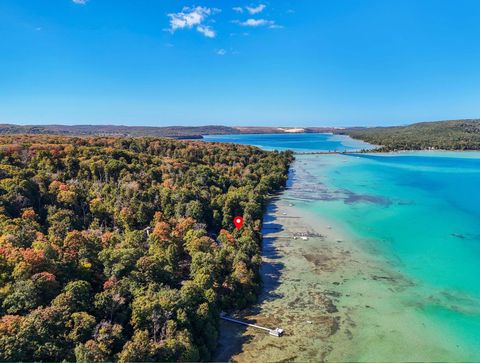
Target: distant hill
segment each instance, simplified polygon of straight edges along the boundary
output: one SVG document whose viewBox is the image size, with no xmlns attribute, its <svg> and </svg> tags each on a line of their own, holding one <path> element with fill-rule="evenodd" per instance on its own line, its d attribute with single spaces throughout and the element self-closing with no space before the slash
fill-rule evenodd
<svg viewBox="0 0 480 363">
<path fill-rule="evenodd" d="M 158 137 L 187 138 L 200 138 L 204 134 L 233 134 L 240 132 L 236 129 L 231 127 L 211 125 L 213 126 L 189 127 L 178 126 L 160 127 L 133 126 L 95 125 L 24 125 L 0 124 L 0 134 L 47 134 L 73 136 L 112 136 L 145 137 L 143 136 Z"/>
<path fill-rule="evenodd" d="M 0 134 L 26 134 L 43 135 L 48 134 L 70 136 L 108 136 L 131 137 L 167 137 L 172 138 L 191 139 L 202 138 L 202 135 L 243 134 L 289 133 L 305 133 L 332 132 L 333 128 L 300 128 L 278 127 L 230 127 L 218 125 L 200 126 L 185 127 L 181 126 L 154 127 L 140 126 L 91 125 L 26 125 L 0 124 Z"/>
<path fill-rule="evenodd" d="M 427 122 L 418 123 L 406 126 L 388 127 L 358 128 L 349 128 L 341 130 L 337 130 L 336 133 L 348 135 L 353 138 L 362 140 L 372 144 L 381 146 L 380 151 L 411 150 L 437 149 L 450 150 L 480 150 L 480 119 L 469 119 L 465 120 L 458 120 Z"/>
<path fill-rule="evenodd" d="M 266 133 L 272 134 L 279 133 L 277 134 L 286 133 L 329 133 L 340 129 L 329 127 L 309 127 L 305 128 L 299 127 L 263 127 L 259 126 L 257 127 L 234 127 L 238 132 L 244 134 L 268 134 Z"/>
</svg>

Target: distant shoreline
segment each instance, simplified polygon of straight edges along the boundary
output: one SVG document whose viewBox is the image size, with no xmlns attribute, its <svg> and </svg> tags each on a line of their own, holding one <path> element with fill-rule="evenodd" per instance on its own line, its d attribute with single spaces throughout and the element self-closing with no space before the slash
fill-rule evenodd
<svg viewBox="0 0 480 363">
<path fill-rule="evenodd" d="M 191 138 L 196 139 L 201 138 L 205 135 L 249 134 L 284 134 L 307 133 L 318 133 L 339 131 L 343 128 L 327 127 L 308 127 L 304 128 L 292 127 L 233 127 L 221 125 L 191 126 L 134 126 L 112 125 L 32 125 L 0 124 L 0 134 L 9 135 L 19 134 L 50 135 L 75 136 L 79 137 L 84 136 L 138 137 L 157 137 L 180 138 Z"/>
<path fill-rule="evenodd" d="M 233 135 L 248 134 L 252 135 L 273 134 L 293 135 L 298 134 L 330 134 L 347 136 L 373 145 L 378 145 L 377 149 L 368 151 L 371 152 L 437 150 L 453 150 L 457 151 L 474 150 L 480 150 L 480 119 L 467 119 L 463 120 L 454 120 L 417 123 L 405 126 L 373 127 L 352 127 L 348 128 L 330 127 L 287 127 L 237 126 L 233 127 L 220 125 L 192 126 L 168 126 L 164 127 L 146 126 L 89 125 L 26 125 L 0 124 L 0 135 L 55 135 L 77 137 L 161 137 L 182 140 L 203 140 L 204 136 L 221 135 Z"/>
</svg>

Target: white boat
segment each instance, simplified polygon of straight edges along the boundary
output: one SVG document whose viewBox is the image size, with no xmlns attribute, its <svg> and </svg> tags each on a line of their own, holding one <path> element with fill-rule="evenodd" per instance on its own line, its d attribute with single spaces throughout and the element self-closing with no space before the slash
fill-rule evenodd
<svg viewBox="0 0 480 363">
<path fill-rule="evenodd" d="M 283 335 L 284 331 L 283 329 L 279 328 L 274 328 L 276 329 L 271 329 L 269 330 L 269 334 L 273 336 L 280 337 Z"/>
</svg>

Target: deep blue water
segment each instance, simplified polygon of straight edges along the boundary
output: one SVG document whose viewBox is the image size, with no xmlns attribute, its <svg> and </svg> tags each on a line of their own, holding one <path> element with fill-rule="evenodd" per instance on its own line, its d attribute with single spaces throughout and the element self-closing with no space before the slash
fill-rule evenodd
<svg viewBox="0 0 480 363">
<path fill-rule="evenodd" d="M 333 151 L 355 151 L 365 149 L 371 149 L 374 147 L 367 143 L 353 139 L 349 137 L 341 135 L 323 134 L 236 134 L 234 135 L 208 135 L 204 136 L 204 141 L 213 142 L 221 142 L 243 144 L 256 146 L 266 150 L 278 150 L 280 151 L 289 149 L 298 152 Z"/>
</svg>

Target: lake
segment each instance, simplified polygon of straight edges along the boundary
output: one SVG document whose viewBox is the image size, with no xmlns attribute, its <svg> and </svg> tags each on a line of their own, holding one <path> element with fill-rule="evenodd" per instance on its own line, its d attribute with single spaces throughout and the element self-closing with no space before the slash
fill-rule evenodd
<svg viewBox="0 0 480 363">
<path fill-rule="evenodd" d="M 318 134 L 301 134 L 293 133 L 291 134 L 245 134 L 223 135 L 204 135 L 204 141 L 213 142 L 222 142 L 244 144 L 256 146 L 266 150 L 292 150 L 296 152 L 336 151 L 341 152 L 348 151 L 369 150 L 375 147 L 360 140 L 355 140 L 347 136 L 320 133 Z"/>
</svg>

